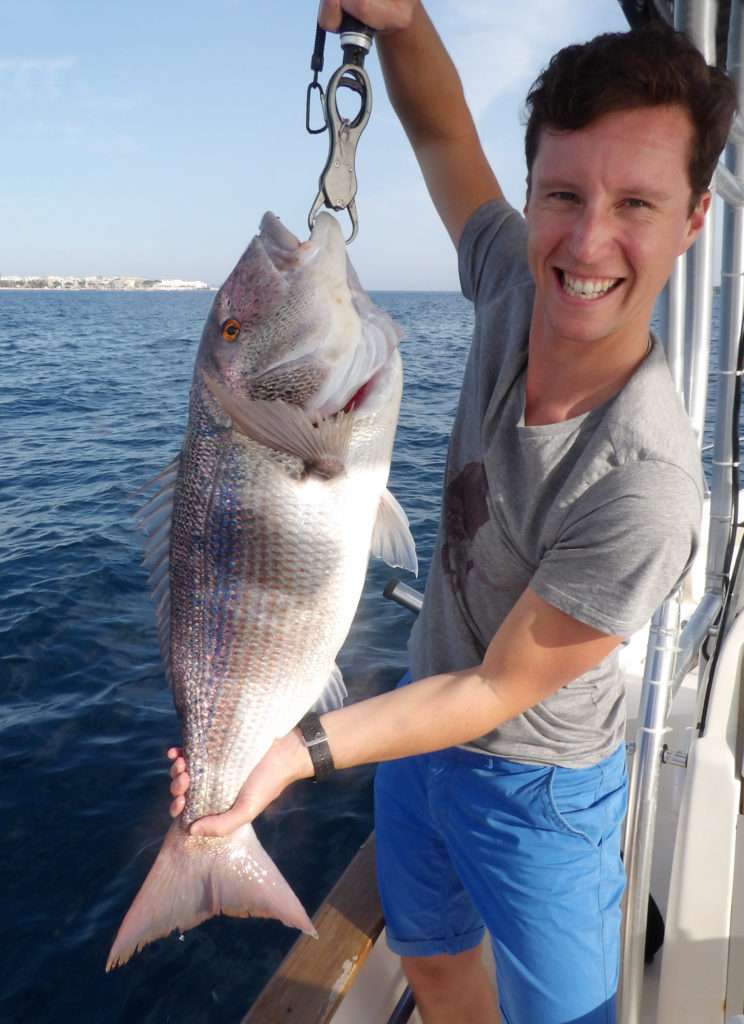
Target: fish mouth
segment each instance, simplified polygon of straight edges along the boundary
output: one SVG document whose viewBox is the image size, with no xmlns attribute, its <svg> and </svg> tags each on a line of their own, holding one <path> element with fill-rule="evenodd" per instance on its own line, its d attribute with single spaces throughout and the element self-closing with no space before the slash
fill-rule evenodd
<svg viewBox="0 0 744 1024">
<path fill-rule="evenodd" d="M 264 214 L 260 223 L 258 237 L 267 255 L 277 270 L 284 270 L 297 262 L 297 255 L 301 245 L 300 241 L 280 220 L 276 215 L 269 211 Z"/>
<path fill-rule="evenodd" d="M 319 275 L 320 287 L 330 292 L 340 309 L 348 304 L 351 315 L 353 310 L 361 323 L 362 343 L 340 364 L 338 378 L 331 369 L 331 387 L 321 386 L 304 408 L 312 417 L 331 418 L 344 411 L 368 414 L 379 404 L 374 400 L 394 369 L 400 333 L 390 326 L 388 316 L 375 307 L 362 288 L 349 260 L 341 228 L 336 218 L 326 212 L 319 212 L 307 240 L 302 242 L 270 211 L 262 217 L 257 240 L 277 272 L 299 272 L 315 263 L 311 273 Z M 303 367 L 313 363 L 315 353 L 306 351 L 298 354 L 292 359 L 284 359 L 263 368 L 260 374 L 251 376 L 245 384 L 250 388 L 280 370 L 285 374 L 302 371 Z"/>
<path fill-rule="evenodd" d="M 308 239 L 304 243 L 288 229 L 275 214 L 267 210 L 260 223 L 258 237 L 276 269 L 283 270 L 300 262 L 311 262 L 322 252 L 335 250 L 334 254 L 344 265 L 346 261 L 346 249 L 339 224 L 330 214 L 322 212 L 317 216 Z"/>
</svg>

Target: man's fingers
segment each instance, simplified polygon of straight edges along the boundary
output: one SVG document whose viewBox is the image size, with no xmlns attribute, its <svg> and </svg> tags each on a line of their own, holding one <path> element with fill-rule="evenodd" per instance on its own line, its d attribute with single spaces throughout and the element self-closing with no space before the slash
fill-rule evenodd
<svg viewBox="0 0 744 1024">
<path fill-rule="evenodd" d="M 188 774 L 184 771 L 174 777 L 170 785 L 170 794 L 175 797 L 185 794 L 188 788 L 190 780 Z"/>
<path fill-rule="evenodd" d="M 373 28 L 382 31 L 397 30 L 407 28 L 410 24 L 415 10 L 420 0 L 343 0 L 343 8 L 341 0 L 321 0 L 318 18 L 320 26 L 329 31 L 338 31 L 344 11 Z"/>
<path fill-rule="evenodd" d="M 373 28 L 381 30 L 395 30 L 407 28 L 410 24 L 413 16 L 414 10 L 419 5 L 419 0 L 372 0 L 348 0 L 347 10 L 365 24 Z"/>
<path fill-rule="evenodd" d="M 185 806 L 185 793 L 189 787 L 190 779 L 186 769 L 186 765 L 182 749 L 178 747 L 171 747 L 166 752 L 166 756 L 173 762 L 168 770 L 172 780 L 169 788 L 171 794 L 174 798 L 169 806 L 169 813 L 171 817 L 176 818 L 181 814 Z"/>
<path fill-rule="evenodd" d="M 321 0 L 318 13 L 318 22 L 321 27 L 327 31 L 335 32 L 341 27 L 342 15 L 341 0 Z"/>
</svg>

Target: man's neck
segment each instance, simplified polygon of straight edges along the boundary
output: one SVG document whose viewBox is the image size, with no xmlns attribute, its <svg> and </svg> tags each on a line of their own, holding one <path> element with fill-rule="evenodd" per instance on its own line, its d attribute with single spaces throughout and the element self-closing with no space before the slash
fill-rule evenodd
<svg viewBox="0 0 744 1024">
<path fill-rule="evenodd" d="M 619 392 L 645 358 L 650 349 L 650 336 L 648 328 L 643 332 L 636 332 L 634 337 L 622 339 L 612 338 L 586 342 L 570 341 L 545 335 L 533 323 L 530 332 L 525 393 L 525 425 L 539 425 L 565 421 L 597 408 Z"/>
</svg>

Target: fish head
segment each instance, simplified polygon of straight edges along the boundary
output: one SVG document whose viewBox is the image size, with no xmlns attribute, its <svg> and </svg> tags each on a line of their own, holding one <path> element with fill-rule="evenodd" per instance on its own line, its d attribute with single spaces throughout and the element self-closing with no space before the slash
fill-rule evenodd
<svg viewBox="0 0 744 1024">
<path fill-rule="evenodd" d="M 203 332 L 195 372 L 208 374 L 234 393 L 256 400 L 281 400 L 299 407 L 314 416 L 327 417 L 349 406 L 395 354 L 401 334 L 390 318 L 367 298 L 350 263 L 339 224 L 329 213 L 319 214 L 308 240 L 302 243 L 270 212 L 262 218 L 260 229 L 215 297 Z"/>
</svg>

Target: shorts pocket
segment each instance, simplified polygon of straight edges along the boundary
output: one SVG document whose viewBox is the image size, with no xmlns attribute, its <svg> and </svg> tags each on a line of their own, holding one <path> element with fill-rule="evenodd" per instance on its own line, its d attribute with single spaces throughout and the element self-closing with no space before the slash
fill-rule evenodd
<svg viewBox="0 0 744 1024">
<path fill-rule="evenodd" d="M 598 846 L 603 836 L 605 814 L 601 799 L 602 778 L 603 774 L 601 765 L 596 765 L 586 769 L 570 769 L 553 766 L 550 770 L 547 781 L 547 800 L 554 822 L 554 826 L 559 830 L 582 839 L 594 847 Z"/>
<path fill-rule="evenodd" d="M 602 762 L 585 769 L 551 768 L 547 786 L 547 803 L 556 827 L 566 834 L 580 837 L 595 847 L 611 837 L 618 837 L 625 814 L 627 802 L 627 781 L 624 746 Z"/>
</svg>

